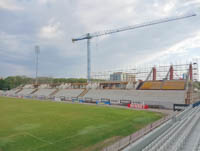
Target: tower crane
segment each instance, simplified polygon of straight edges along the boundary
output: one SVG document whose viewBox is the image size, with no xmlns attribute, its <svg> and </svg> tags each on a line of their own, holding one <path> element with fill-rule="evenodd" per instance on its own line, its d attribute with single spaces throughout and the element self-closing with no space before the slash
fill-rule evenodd
<svg viewBox="0 0 200 151">
<path fill-rule="evenodd" d="M 73 38 L 72 41 L 73 42 L 79 41 L 82 40 L 87 40 L 87 75 L 88 83 L 91 79 L 91 64 L 90 47 L 90 40 L 93 38 L 101 36 L 106 35 L 112 34 L 129 30 L 131 30 L 148 26 L 164 23 L 172 21 L 179 20 L 187 18 L 196 16 L 196 14 L 194 13 L 190 14 L 182 15 L 178 16 L 165 18 L 148 22 L 142 23 L 143 24 L 138 24 L 131 26 L 124 27 L 110 30 L 100 31 L 102 32 L 88 33 L 86 34 L 77 38 Z"/>
</svg>

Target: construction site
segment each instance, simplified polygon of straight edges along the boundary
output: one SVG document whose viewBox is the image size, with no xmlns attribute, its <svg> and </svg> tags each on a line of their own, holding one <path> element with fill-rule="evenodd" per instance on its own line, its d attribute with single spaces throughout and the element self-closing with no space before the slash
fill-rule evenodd
<svg viewBox="0 0 200 151">
<path fill-rule="evenodd" d="M 37 80 L 38 72 L 38 61 L 39 47 L 35 47 L 36 57 L 36 80 L 33 84 L 22 86 L 10 91 L 2 92 L 7 96 L 12 96 L 45 99 L 49 99 L 67 101 L 74 101 L 90 103 L 96 103 L 101 102 L 109 104 L 121 105 L 136 104 L 140 104 L 147 105 L 151 108 L 156 108 L 175 109 L 175 106 L 186 106 L 195 102 L 200 99 L 198 92 L 198 90 L 193 87 L 193 83 L 199 80 L 198 60 L 187 63 L 161 65 L 157 65 L 142 67 L 137 67 L 128 69 L 124 69 L 116 71 L 108 71 L 95 73 L 91 72 L 91 39 L 101 36 L 122 32 L 159 24 L 195 17 L 197 15 L 193 13 L 192 14 L 188 14 L 172 17 L 162 19 L 126 27 L 110 30 L 106 30 L 101 32 L 89 33 L 77 38 L 73 38 L 71 42 L 75 42 L 83 40 L 87 40 L 87 83 L 67 83 L 45 84 L 39 84 Z"/>
<path fill-rule="evenodd" d="M 180 151 L 182 150 L 187 151 L 191 150 L 196 151 L 200 150 L 200 135 L 197 134 L 200 124 L 199 120 L 200 118 L 200 91 L 196 84 L 199 84 L 199 67 L 198 60 L 184 63 L 172 63 L 164 65 L 160 65 L 155 61 L 154 65 L 139 66 L 127 69 L 112 70 L 101 72 L 92 72 L 91 65 L 91 39 L 98 37 L 145 27 L 184 19 L 197 16 L 195 13 L 166 18 L 132 26 L 92 33 L 88 33 L 77 38 L 72 38 L 73 43 L 78 41 L 87 40 L 87 82 L 83 83 L 42 83 L 38 82 L 38 64 L 39 46 L 35 46 L 36 60 L 36 75 L 34 83 L 24 84 L 10 90 L 0 91 L 0 95 L 4 105 L 7 97 L 9 107 L 11 104 L 9 99 L 15 98 L 16 104 L 23 100 L 23 106 L 29 99 L 32 104 L 38 101 L 40 104 L 35 108 L 40 110 L 43 105 L 42 114 L 37 116 L 37 110 L 32 113 L 25 111 L 23 116 L 28 119 L 27 115 L 31 116 L 35 113 L 38 120 L 47 113 L 43 110 L 47 105 L 51 109 L 48 113 L 52 114 L 51 118 L 56 121 L 57 117 L 61 118 L 61 124 L 55 125 L 60 133 L 65 127 L 61 130 L 59 126 L 65 121 L 61 115 L 57 114 L 62 107 L 57 104 L 68 104 L 68 110 L 73 109 L 82 110 L 89 111 L 84 118 L 79 112 L 76 120 L 72 119 L 77 115 L 73 110 L 69 113 L 71 120 L 68 124 L 68 120 L 65 126 L 69 128 L 69 133 L 75 126 L 76 132 L 70 136 L 54 137 L 55 133 L 49 142 L 40 138 L 26 132 L 23 135 L 41 143 L 39 149 L 47 149 L 54 145 L 62 150 L 66 149 L 68 146 L 72 145 L 72 150 L 76 150 L 76 144 L 67 144 L 66 140 L 83 136 L 82 140 L 78 141 L 80 149 L 86 149 L 93 140 L 88 141 L 85 146 L 82 143 L 85 134 L 94 139 L 94 132 L 102 128 L 105 130 L 109 125 L 107 136 L 99 134 L 101 142 L 111 138 L 110 128 L 115 128 L 117 122 L 125 123 L 124 129 L 119 128 L 115 131 L 120 132 L 124 130 L 123 135 L 118 136 L 118 134 L 112 135 L 116 140 L 103 145 L 99 148 L 103 151 L 170 151 Z M 106 126 L 107 122 L 100 114 L 96 118 L 103 119 L 104 123 L 98 124 L 98 120 L 96 121 L 97 125 L 91 126 L 95 117 L 88 120 L 89 114 L 97 114 L 101 107 L 105 110 L 106 116 L 115 115 L 109 110 L 120 109 L 120 114 L 115 111 L 116 122 Z M 120 115 L 123 111 L 127 112 L 132 111 L 138 111 L 141 117 L 133 119 L 134 122 L 130 124 L 127 122 L 132 120 Z M 55 117 L 53 110 L 56 105 L 60 106 Z M 153 114 L 151 118 L 143 119 L 148 115 L 143 115 L 144 113 Z M 19 143 L 23 140 L 20 133 L 16 135 L 19 137 Z M 43 134 L 47 140 L 50 133 L 48 132 Z M 134 131 L 127 129 L 134 125 L 136 125 Z M 6 138 L 11 136 L 10 132 L 2 137 Z M 59 138 L 58 144 L 53 142 L 56 138 Z M 78 126 L 84 124 L 88 122 L 84 128 Z M 68 115 L 65 111 L 67 107 L 63 109 L 65 116 Z M 144 124 L 137 128 L 137 123 Z M 22 129 L 26 131 L 26 123 Z M 8 142 L 7 145 L 2 145 L 5 149 L 8 144 L 12 147 Z M 71 122 L 76 123 L 71 128 Z M 17 107 L 16 112 L 21 114 Z M 36 144 L 34 149 L 38 149 L 37 143 Z M 0 138 L 0 151 L 1 149 L 1 136 Z M 121 116 L 122 122 L 117 116 Z M 79 118 L 83 121 L 79 124 Z M 47 102 L 47 104 L 42 104 L 42 102 Z M 77 105 L 74 109 L 72 105 Z M 85 106 L 89 107 L 85 110 Z M 95 145 L 100 142 L 97 141 Z M 18 129 L 12 128 L 18 131 Z"/>
<path fill-rule="evenodd" d="M 151 68 L 147 69 L 136 69 L 131 72 L 115 72 L 112 74 L 110 74 L 110 79 L 102 79 L 98 82 L 80 83 L 69 83 L 47 84 L 34 84 L 22 86 L 10 91 L 4 92 L 4 95 L 11 96 L 31 98 L 51 99 L 55 100 L 70 101 L 80 101 L 88 103 L 104 102 L 108 102 L 111 104 L 126 105 L 132 103 L 145 104 L 152 108 L 160 108 L 173 109 L 174 104 L 186 104 L 184 105 L 192 104 L 200 99 L 198 91 L 193 86 L 193 82 L 198 81 L 198 64 L 195 62 L 188 64 L 184 64 L 165 66 L 155 66 Z"/>
<path fill-rule="evenodd" d="M 102 79 L 98 82 L 80 83 L 69 83 L 47 84 L 32 84 L 24 85 L 9 91 L 0 92 L 1 96 L 13 97 L 29 99 L 46 100 L 51 100 L 55 102 L 65 102 L 83 104 L 91 104 L 115 107 L 122 107 L 140 110 L 149 110 L 156 109 L 158 113 L 167 110 L 168 116 L 163 118 L 155 123 L 151 124 L 137 132 L 119 140 L 115 143 L 104 148 L 103 151 L 118 151 L 122 150 L 127 151 L 167 150 L 172 149 L 178 150 L 182 149 L 187 150 L 192 148 L 197 149 L 199 148 L 199 138 L 196 142 L 195 137 L 200 138 L 196 135 L 195 130 L 198 129 L 199 122 L 199 113 L 199 106 L 200 95 L 199 90 L 193 87 L 193 85 L 198 79 L 198 62 L 193 62 L 188 64 L 183 64 L 164 66 L 154 66 L 148 69 L 147 68 L 141 69 L 141 68 L 132 70 L 132 72 L 114 72 L 110 74 L 109 79 Z M 180 140 L 174 143 L 174 139 L 176 139 Z M 177 111 L 183 111 L 181 112 L 172 112 L 172 110 Z M 172 132 L 174 136 L 169 136 Z M 187 130 L 182 133 L 183 129 Z M 170 141 L 165 142 L 166 139 Z"/>
</svg>

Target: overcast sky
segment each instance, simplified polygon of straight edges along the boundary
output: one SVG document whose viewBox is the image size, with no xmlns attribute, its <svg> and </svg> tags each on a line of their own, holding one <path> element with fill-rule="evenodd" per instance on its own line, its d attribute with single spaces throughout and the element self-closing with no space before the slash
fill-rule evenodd
<svg viewBox="0 0 200 151">
<path fill-rule="evenodd" d="M 86 41 L 80 41 L 72 44 L 71 39 L 78 37 L 86 33 L 99 31 L 137 24 L 171 16 L 175 16 L 187 13 L 197 13 L 198 16 L 182 20 L 138 29 L 114 34 L 92 39 L 91 53 L 92 59 L 92 71 L 95 72 L 119 68 L 124 68 L 136 65 L 151 64 L 162 64 L 191 61 L 194 58 L 200 58 L 200 0 L 0 0 L 0 76 L 20 75 L 35 76 L 35 53 L 34 49 L 35 45 L 39 45 L 41 50 L 39 57 L 39 76 L 66 77 L 79 76 L 86 77 Z"/>
</svg>

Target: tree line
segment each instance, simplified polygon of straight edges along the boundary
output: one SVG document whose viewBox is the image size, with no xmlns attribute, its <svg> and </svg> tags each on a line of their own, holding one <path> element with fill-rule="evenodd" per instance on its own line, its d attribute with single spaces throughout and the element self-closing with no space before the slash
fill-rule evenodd
<svg viewBox="0 0 200 151">
<path fill-rule="evenodd" d="M 17 87 L 21 85 L 30 84 L 34 84 L 35 82 L 35 78 L 28 77 L 24 76 L 9 76 L 9 77 L 2 79 L 0 79 L 0 90 L 9 90 Z M 48 84 L 65 83 L 86 83 L 87 81 L 87 79 L 79 78 L 60 78 L 44 77 L 39 77 L 38 79 L 38 83 L 41 84 Z"/>
</svg>

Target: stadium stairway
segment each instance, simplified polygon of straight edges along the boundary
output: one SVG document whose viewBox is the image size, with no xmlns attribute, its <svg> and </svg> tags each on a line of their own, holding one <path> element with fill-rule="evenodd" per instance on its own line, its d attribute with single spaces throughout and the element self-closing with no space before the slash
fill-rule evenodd
<svg viewBox="0 0 200 151">
<path fill-rule="evenodd" d="M 32 88 L 27 88 L 29 89 L 23 89 L 16 95 L 21 96 L 28 96 L 34 91 L 36 90 Z"/>
<path fill-rule="evenodd" d="M 17 96 L 16 92 L 17 92 L 21 89 L 13 89 L 8 91 L 7 92 L 6 90 L 5 95 L 14 97 Z"/>
<path fill-rule="evenodd" d="M 19 90 L 14 93 L 17 94 L 23 90 L 23 88 L 20 88 Z"/>
<path fill-rule="evenodd" d="M 85 89 L 78 97 L 82 97 L 86 95 L 88 93 L 89 89 Z"/>
<path fill-rule="evenodd" d="M 39 90 L 38 88 L 36 89 L 32 92 L 30 93 L 33 94 Z"/>
<path fill-rule="evenodd" d="M 56 90 L 49 95 L 49 96 L 53 96 L 60 91 L 58 90 L 60 89 L 56 89 Z"/>
</svg>

